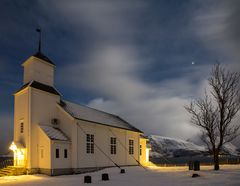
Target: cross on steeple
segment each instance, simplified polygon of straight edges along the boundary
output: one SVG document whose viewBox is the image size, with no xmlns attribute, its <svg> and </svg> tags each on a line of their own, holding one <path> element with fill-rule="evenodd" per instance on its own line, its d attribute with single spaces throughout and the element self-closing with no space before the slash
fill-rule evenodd
<svg viewBox="0 0 240 186">
<path fill-rule="evenodd" d="M 38 52 L 41 53 L 41 29 L 39 28 L 35 30 L 39 33 L 39 39 Z"/>
</svg>

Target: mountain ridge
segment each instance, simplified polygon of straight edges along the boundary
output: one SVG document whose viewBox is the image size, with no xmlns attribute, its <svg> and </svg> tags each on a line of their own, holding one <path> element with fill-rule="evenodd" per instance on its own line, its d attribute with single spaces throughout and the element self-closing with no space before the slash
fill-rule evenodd
<svg viewBox="0 0 240 186">
<path fill-rule="evenodd" d="M 148 136 L 151 147 L 150 156 L 155 158 L 162 157 L 179 157 L 190 156 L 203 155 L 207 155 L 209 154 L 207 148 L 203 145 L 197 145 L 193 142 L 169 137 L 165 137 L 156 135 L 152 135 Z M 240 154 L 238 150 L 237 151 L 237 147 L 230 143 L 226 143 L 223 147 L 222 154 L 237 156 Z"/>
</svg>

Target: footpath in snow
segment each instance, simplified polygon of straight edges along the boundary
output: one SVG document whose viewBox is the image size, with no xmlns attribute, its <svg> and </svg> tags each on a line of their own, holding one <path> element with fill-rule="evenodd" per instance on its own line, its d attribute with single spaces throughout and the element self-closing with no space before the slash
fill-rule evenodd
<svg viewBox="0 0 240 186">
<path fill-rule="evenodd" d="M 120 174 L 120 170 L 117 168 L 110 168 L 106 169 L 96 172 L 85 174 L 72 175 L 67 175 L 52 177 L 47 176 L 43 175 L 30 175 L 16 176 L 0 177 L 0 185 L 3 186 L 7 185 L 26 186 L 38 186 L 42 185 L 47 186 L 69 186 L 90 185 L 94 185 L 105 186 L 109 185 L 116 186 L 154 186 L 158 185 L 169 186 L 179 186 L 181 185 L 186 186 L 191 185 L 198 186 L 208 186 L 240 186 L 240 165 L 222 165 L 220 171 L 213 171 L 211 166 L 202 166 L 200 171 L 196 171 L 201 177 L 192 178 L 193 171 L 188 171 L 187 167 L 148 167 L 147 171 L 140 167 L 125 167 L 126 173 L 124 174 Z M 89 175 L 92 176 L 92 184 L 84 184 L 83 181 L 85 175 Z M 102 173 L 108 173 L 110 180 L 108 181 L 101 181 L 101 177 Z"/>
</svg>

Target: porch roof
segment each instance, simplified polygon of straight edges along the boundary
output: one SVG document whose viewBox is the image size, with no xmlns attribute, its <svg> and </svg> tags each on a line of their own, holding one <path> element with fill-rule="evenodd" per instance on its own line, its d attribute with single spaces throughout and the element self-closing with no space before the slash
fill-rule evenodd
<svg viewBox="0 0 240 186">
<path fill-rule="evenodd" d="M 60 129 L 52 127 L 53 126 L 43 125 L 39 125 L 43 132 L 52 140 L 68 141 L 70 141 L 69 139 Z"/>
</svg>

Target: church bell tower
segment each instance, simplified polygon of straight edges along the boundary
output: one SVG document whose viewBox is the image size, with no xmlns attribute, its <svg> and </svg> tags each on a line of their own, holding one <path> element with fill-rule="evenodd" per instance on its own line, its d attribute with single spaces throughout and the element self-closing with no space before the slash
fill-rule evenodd
<svg viewBox="0 0 240 186">
<path fill-rule="evenodd" d="M 23 83 L 25 84 L 30 82 L 31 81 L 36 81 L 43 84 L 50 86 L 53 86 L 54 84 L 54 74 L 55 64 L 47 57 L 41 52 L 41 30 L 39 29 L 35 30 L 39 33 L 39 41 L 38 52 L 27 59 L 22 65 L 24 69 L 24 78 Z"/>
<path fill-rule="evenodd" d="M 38 52 L 27 59 L 22 65 L 24 69 L 24 78 L 23 83 L 25 84 L 30 82 L 31 81 L 36 81 L 43 84 L 50 86 L 53 86 L 54 84 L 54 72 L 55 66 L 53 62 L 51 62 L 51 60 L 45 56 L 39 51 L 40 52 Z"/>
<path fill-rule="evenodd" d="M 23 80 L 23 84 L 20 89 L 15 92 L 14 97 L 14 138 L 12 143 L 10 147 L 14 154 L 14 166 L 20 167 L 24 167 L 28 169 L 37 169 L 38 165 L 38 141 L 39 125 L 44 124 L 51 124 L 51 119 L 56 117 L 56 104 L 60 102 L 60 93 L 55 89 L 54 84 L 54 76 L 55 64 L 47 57 L 41 52 L 41 31 L 37 30 L 39 33 L 39 47 L 37 53 L 29 57 L 22 65 L 24 69 Z"/>
</svg>

